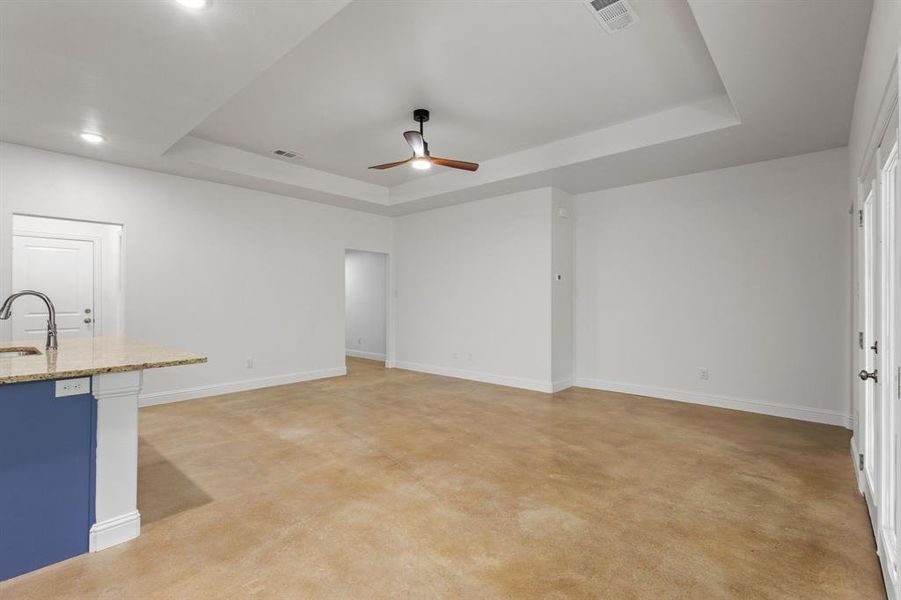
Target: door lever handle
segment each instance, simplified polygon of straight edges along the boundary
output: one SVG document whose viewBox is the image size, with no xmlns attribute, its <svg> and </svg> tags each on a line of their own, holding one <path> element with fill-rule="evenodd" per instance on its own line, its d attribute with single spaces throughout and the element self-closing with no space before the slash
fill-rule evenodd
<svg viewBox="0 0 901 600">
<path fill-rule="evenodd" d="M 862 381 L 866 381 L 868 379 L 873 379 L 874 383 L 878 383 L 878 370 L 876 369 L 871 373 L 864 369 L 859 372 L 858 376 Z"/>
</svg>

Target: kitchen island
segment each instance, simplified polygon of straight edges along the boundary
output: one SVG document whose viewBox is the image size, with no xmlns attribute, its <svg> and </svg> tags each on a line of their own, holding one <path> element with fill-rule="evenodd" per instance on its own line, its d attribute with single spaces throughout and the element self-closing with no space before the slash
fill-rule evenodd
<svg viewBox="0 0 901 600">
<path fill-rule="evenodd" d="M 143 370 L 207 362 L 205 357 L 126 338 L 61 339 L 57 350 L 46 350 L 31 342 L 0 343 L 0 581 L 85 552 L 101 550 L 139 536 L 141 518 L 137 508 L 138 402 Z"/>
</svg>

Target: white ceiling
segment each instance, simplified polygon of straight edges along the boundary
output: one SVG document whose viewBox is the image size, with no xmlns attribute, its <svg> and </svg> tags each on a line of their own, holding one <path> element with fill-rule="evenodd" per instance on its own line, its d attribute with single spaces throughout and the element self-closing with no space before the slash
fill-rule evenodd
<svg viewBox="0 0 901 600">
<path fill-rule="evenodd" d="M 632 0 L 642 19 L 635 27 L 614 35 L 605 34 L 580 2 L 468 1 L 356 1 L 215 0 L 207 11 L 187 11 L 173 1 L 5 1 L 0 4 L 0 139 L 125 164 L 216 181 L 385 214 L 400 214 L 539 185 L 556 185 L 574 193 L 846 145 L 871 4 L 868 0 L 842 2 L 679 0 Z M 404 158 L 409 152 L 400 133 L 415 126 L 409 112 L 420 105 L 433 111 L 425 132 L 435 155 L 483 162 L 477 174 L 435 169 L 419 177 L 406 167 L 383 173 L 366 170 L 370 164 Z M 77 138 L 83 129 L 99 130 L 109 141 L 90 147 Z M 269 154 L 277 146 L 300 152 L 302 161 L 288 163 Z"/>
<path fill-rule="evenodd" d="M 159 158 L 168 148 L 341 8 L 343 4 L 329 1 L 277 2 L 252 2 L 216 0 L 215 10 L 190 12 L 171 0 L 120 1 L 4 0 L 0 3 L 0 139 L 126 163 Z M 84 129 L 102 132 L 111 142 L 103 146 L 86 146 L 77 136 Z"/>
<path fill-rule="evenodd" d="M 378 171 L 366 170 L 370 165 L 408 158 L 410 151 L 401 132 L 418 127 L 411 117 L 414 107 L 430 108 L 433 120 L 426 124 L 426 138 L 434 155 L 479 162 L 725 92 L 687 3 L 636 0 L 643 21 L 625 35 L 606 34 L 581 2 L 357 2 L 348 6 L 197 127 L 192 136 L 266 155 L 278 147 L 299 151 L 306 166 L 389 186 L 429 174 L 407 168 Z"/>
</svg>

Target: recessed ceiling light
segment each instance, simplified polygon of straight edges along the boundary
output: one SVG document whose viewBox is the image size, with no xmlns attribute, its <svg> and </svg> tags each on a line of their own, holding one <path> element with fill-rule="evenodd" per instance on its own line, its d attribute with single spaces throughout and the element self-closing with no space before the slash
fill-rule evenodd
<svg viewBox="0 0 901 600">
<path fill-rule="evenodd" d="M 430 169 L 431 165 L 431 161 L 427 158 L 417 158 L 412 161 L 411 165 L 414 169 L 425 170 Z"/>
<path fill-rule="evenodd" d="M 94 144 L 98 144 L 105 141 L 105 138 L 101 135 L 96 133 L 90 132 L 82 132 L 80 135 L 81 139 L 89 143 Z"/>
<path fill-rule="evenodd" d="M 209 6 L 209 0 L 175 0 L 181 5 L 191 9 L 201 9 L 205 8 Z"/>
</svg>

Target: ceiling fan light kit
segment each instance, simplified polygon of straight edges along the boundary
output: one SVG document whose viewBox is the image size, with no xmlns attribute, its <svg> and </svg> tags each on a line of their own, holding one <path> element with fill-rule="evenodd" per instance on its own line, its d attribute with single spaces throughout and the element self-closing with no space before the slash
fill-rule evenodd
<svg viewBox="0 0 901 600">
<path fill-rule="evenodd" d="M 426 170 L 431 168 L 432 164 L 474 172 L 479 168 L 478 163 L 435 157 L 430 156 L 428 145 L 424 138 L 424 129 L 423 124 L 429 120 L 430 114 L 427 109 L 415 109 L 413 115 L 414 121 L 419 122 L 419 131 L 406 131 L 403 135 L 413 152 L 413 156 L 406 160 L 382 164 L 369 167 L 370 169 L 383 170 L 410 163 L 413 168 L 419 170 Z"/>
</svg>

